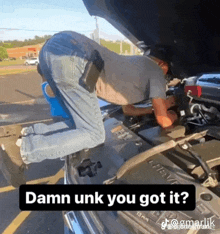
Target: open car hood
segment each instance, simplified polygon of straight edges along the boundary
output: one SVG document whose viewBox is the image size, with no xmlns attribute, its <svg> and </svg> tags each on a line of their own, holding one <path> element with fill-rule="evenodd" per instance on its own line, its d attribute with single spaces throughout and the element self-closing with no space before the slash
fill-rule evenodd
<svg viewBox="0 0 220 234">
<path fill-rule="evenodd" d="M 220 27 L 217 26 L 220 21 L 220 1 L 214 0 L 141 0 L 136 1 L 132 0 L 83 0 L 86 7 L 90 15 L 95 15 L 104 18 L 135 44 L 143 40 L 146 46 L 145 50 L 150 50 L 150 54 L 165 61 L 170 65 L 170 69 L 174 76 L 184 78 L 206 72 L 220 72 Z"/>
</svg>

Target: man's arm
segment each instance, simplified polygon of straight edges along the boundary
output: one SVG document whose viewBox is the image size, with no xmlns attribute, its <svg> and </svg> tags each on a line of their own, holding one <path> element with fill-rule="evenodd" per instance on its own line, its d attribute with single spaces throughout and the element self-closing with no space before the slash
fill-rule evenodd
<svg viewBox="0 0 220 234">
<path fill-rule="evenodd" d="M 149 114 L 153 114 L 153 107 L 145 108 L 139 108 L 132 105 L 126 105 L 122 106 L 123 113 L 126 115 L 133 116 L 140 116 Z M 169 97 L 165 100 L 163 101 L 165 101 L 166 109 L 168 109 L 173 106 L 175 106 L 175 100 L 174 96 L 171 96 Z"/>
<path fill-rule="evenodd" d="M 168 109 L 176 105 L 176 100 L 174 96 L 169 96 L 165 101 L 167 109 Z"/>
<path fill-rule="evenodd" d="M 123 113 L 126 115 L 133 116 L 140 116 L 148 114 L 152 114 L 153 113 L 153 109 L 152 107 L 146 108 L 139 108 L 132 105 L 126 105 L 122 106 Z"/>
</svg>

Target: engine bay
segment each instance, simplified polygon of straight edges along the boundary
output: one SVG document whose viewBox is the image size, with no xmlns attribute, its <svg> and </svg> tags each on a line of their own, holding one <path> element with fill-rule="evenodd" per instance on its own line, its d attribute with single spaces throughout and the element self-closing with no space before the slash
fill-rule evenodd
<svg viewBox="0 0 220 234">
<path fill-rule="evenodd" d="M 193 211 L 141 211 L 93 212 L 94 219 L 104 222 L 103 217 L 117 221 L 120 230 L 128 226 L 131 233 L 176 233 L 174 229 L 166 232 L 161 232 L 161 224 L 165 218 L 169 219 L 186 220 L 198 220 L 207 217 L 212 217 L 215 222 L 217 232 L 208 232 L 209 233 L 217 233 L 220 227 L 220 213 L 219 204 L 220 190 L 219 181 L 220 159 L 220 143 L 219 145 L 220 136 L 219 107 L 214 103 L 201 103 L 188 93 L 181 100 L 185 103 L 180 103 L 178 107 L 174 107 L 175 111 L 180 113 L 178 125 L 171 130 L 165 131 L 157 124 L 154 115 L 149 115 L 140 117 L 124 116 L 121 107 L 117 106 L 103 107 L 102 112 L 106 134 L 106 138 L 105 143 L 92 149 L 81 151 L 66 158 L 66 183 L 69 184 L 183 184 L 194 184 L 196 188 L 196 209 Z M 182 86 L 180 90 L 174 90 L 171 95 L 183 94 L 184 90 Z M 88 213 L 78 212 L 73 212 L 80 217 L 85 216 L 91 217 Z M 139 107 L 147 107 L 151 106 L 151 102 L 139 104 Z M 172 141 L 176 143 L 174 147 L 165 148 Z M 187 233 L 189 230 L 177 230 L 181 233 Z M 156 153 L 146 155 L 154 149 Z M 162 145 L 166 146 L 161 149 L 157 150 Z M 182 110 L 185 114 L 180 114 Z M 130 163 L 130 167 L 125 166 Z M 90 224 L 94 223 L 91 219 Z"/>
<path fill-rule="evenodd" d="M 206 187 L 212 187 L 212 190 L 220 197 L 220 189 L 218 181 L 219 181 L 220 165 L 220 146 L 219 142 L 220 138 L 220 106 L 210 100 L 207 102 L 199 98 L 201 95 L 200 87 L 187 85 L 184 82 L 178 86 L 169 93 L 175 96 L 179 105 L 173 108 L 179 115 L 178 125 L 184 127 L 184 134 L 182 133 L 178 136 L 174 137 L 177 139 L 194 133 L 198 133 L 202 131 L 207 131 L 204 137 L 186 144 L 192 149 L 190 150 L 184 149 L 184 147 L 175 147 L 175 149 L 170 150 L 164 155 L 201 183 L 207 177 L 212 173 L 216 181 L 214 186 L 206 185 Z M 169 138 L 169 132 L 162 130 L 157 124 L 153 116 L 138 118 L 130 117 L 124 124 L 152 146 L 158 145 L 168 141 L 173 138 L 173 137 Z M 176 128 L 175 127 L 170 132 L 175 132 Z"/>
<path fill-rule="evenodd" d="M 172 95 L 181 97 L 178 107 L 174 107 L 175 111 L 180 114 L 177 126 L 170 130 L 163 130 L 157 123 L 154 115 L 147 115 L 139 117 L 129 116 L 124 116 L 120 106 L 103 107 L 102 111 L 103 119 L 106 131 L 106 140 L 104 144 L 93 149 L 89 150 L 85 150 L 77 153 L 72 156 L 74 166 L 78 171 L 79 178 L 86 178 L 87 174 L 91 179 L 96 178 L 99 170 L 102 166 L 102 160 L 95 159 L 96 163 L 91 163 L 92 159 L 98 154 L 103 158 L 114 158 L 113 163 L 115 167 L 110 174 L 106 174 L 105 179 L 109 179 L 110 176 L 113 176 L 123 163 L 142 152 L 157 146 L 170 140 L 177 140 L 192 134 L 206 131 L 204 136 L 173 148 L 169 150 L 160 152 L 170 160 L 191 176 L 198 182 L 204 186 L 209 188 L 220 197 L 219 175 L 220 163 L 220 146 L 219 142 L 220 138 L 220 108 L 214 103 L 202 103 L 193 96 L 190 89 L 183 85 L 181 85 L 171 92 Z M 139 107 L 148 107 L 152 105 L 150 101 L 137 105 Z M 103 183 L 103 180 L 98 182 Z"/>
</svg>

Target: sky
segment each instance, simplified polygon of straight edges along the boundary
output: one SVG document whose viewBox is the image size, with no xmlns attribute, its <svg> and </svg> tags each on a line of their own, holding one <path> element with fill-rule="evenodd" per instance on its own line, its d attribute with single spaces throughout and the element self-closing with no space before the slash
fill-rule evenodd
<svg viewBox="0 0 220 234">
<path fill-rule="evenodd" d="M 35 36 L 52 35 L 60 31 L 69 30 L 84 34 L 89 37 L 91 32 L 96 28 L 96 22 L 94 16 L 90 16 L 82 0 L 11 0 L 0 0 L 0 41 L 11 40 L 16 40 L 33 39 Z M 109 23 L 105 20 L 101 18 L 98 18 L 98 22 L 100 31 L 100 37 L 103 38 L 112 40 L 125 39 L 125 37 Z"/>
</svg>

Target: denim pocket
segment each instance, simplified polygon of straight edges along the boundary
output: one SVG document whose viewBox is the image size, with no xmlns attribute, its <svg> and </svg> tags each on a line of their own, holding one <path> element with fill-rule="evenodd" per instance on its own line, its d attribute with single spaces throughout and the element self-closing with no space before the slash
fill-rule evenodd
<svg viewBox="0 0 220 234">
<path fill-rule="evenodd" d="M 52 78 L 58 87 L 68 90 L 74 88 L 79 84 L 79 80 L 84 72 L 86 64 L 87 64 L 88 60 L 86 60 L 86 54 L 81 51 L 77 46 L 71 45 L 71 46 L 59 44 L 59 41 L 57 41 L 53 40 L 53 41 L 47 43 L 44 48 L 44 51 L 47 56 L 47 62 L 52 75 Z"/>
<path fill-rule="evenodd" d="M 50 62 L 52 75 L 54 82 L 58 85 L 65 87 L 65 89 L 68 89 L 74 87 L 78 84 L 79 84 L 79 80 L 83 74 L 87 61 L 82 58 L 78 57 L 77 58 L 77 54 L 72 55 L 66 55 L 58 56 L 51 54 L 50 55 Z"/>
</svg>

